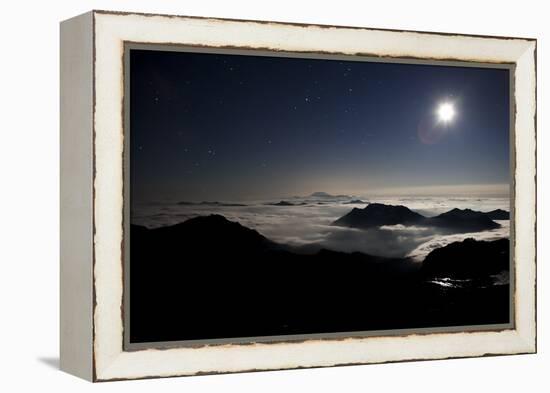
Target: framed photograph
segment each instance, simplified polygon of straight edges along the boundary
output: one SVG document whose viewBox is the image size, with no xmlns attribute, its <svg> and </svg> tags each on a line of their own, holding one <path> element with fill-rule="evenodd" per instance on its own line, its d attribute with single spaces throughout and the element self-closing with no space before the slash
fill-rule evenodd
<svg viewBox="0 0 550 393">
<path fill-rule="evenodd" d="M 497 37 L 94 11 L 61 23 L 61 369 L 92 381 L 97 381 L 527 353 L 536 351 L 536 39 Z"/>
</svg>

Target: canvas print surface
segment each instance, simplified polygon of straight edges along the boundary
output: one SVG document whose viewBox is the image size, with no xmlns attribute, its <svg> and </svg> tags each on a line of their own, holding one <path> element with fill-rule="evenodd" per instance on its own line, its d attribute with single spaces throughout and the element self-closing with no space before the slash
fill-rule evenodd
<svg viewBox="0 0 550 393">
<path fill-rule="evenodd" d="M 453 64 L 417 64 L 383 61 L 196 52 L 156 49 L 129 49 L 127 98 L 128 212 L 129 254 L 126 262 L 129 342 L 137 344 L 247 338 L 282 340 L 303 335 L 388 333 L 424 329 L 482 329 L 509 326 L 512 319 L 510 240 L 510 72 L 507 68 Z"/>
</svg>

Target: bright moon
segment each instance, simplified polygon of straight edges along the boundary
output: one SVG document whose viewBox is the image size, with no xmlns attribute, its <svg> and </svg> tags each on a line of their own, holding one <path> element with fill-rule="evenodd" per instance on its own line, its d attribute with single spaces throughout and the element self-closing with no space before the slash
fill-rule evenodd
<svg viewBox="0 0 550 393">
<path fill-rule="evenodd" d="M 437 113 L 439 120 L 445 123 L 449 123 L 453 119 L 455 115 L 455 111 L 453 105 L 449 103 L 441 103 L 438 108 Z"/>
</svg>

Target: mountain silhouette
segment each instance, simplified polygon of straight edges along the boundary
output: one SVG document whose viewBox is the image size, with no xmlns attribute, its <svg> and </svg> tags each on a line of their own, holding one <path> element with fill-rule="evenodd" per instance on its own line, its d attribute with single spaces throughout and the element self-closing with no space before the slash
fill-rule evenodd
<svg viewBox="0 0 550 393">
<path fill-rule="evenodd" d="M 499 228 L 500 224 L 496 223 L 489 218 L 488 214 L 467 209 L 462 210 L 456 208 L 435 217 L 427 217 L 415 212 L 404 206 L 400 205 L 387 205 L 379 203 L 372 203 L 362 209 L 355 208 L 345 215 L 333 222 L 332 225 L 339 226 L 363 229 L 378 227 L 386 225 L 417 225 L 434 227 L 443 229 L 452 232 L 462 232 L 479 231 Z"/>
<path fill-rule="evenodd" d="M 277 244 L 256 231 L 218 215 L 195 217 L 176 225 L 151 229 L 135 225 L 130 226 L 129 292 L 130 296 L 130 342 L 148 342 L 359 331 L 501 323 L 509 322 L 509 285 L 479 287 L 449 290 L 428 282 L 433 272 L 458 270 L 463 269 L 451 259 L 446 268 L 439 264 L 448 258 L 445 251 L 441 256 L 432 251 L 432 261 L 423 272 L 421 265 L 404 258 L 386 258 L 363 254 L 338 252 L 325 249 L 306 254 L 296 252 L 290 247 Z M 503 249 L 496 247 L 481 248 L 477 263 L 505 257 L 499 254 Z M 473 259 L 472 254 L 478 250 L 460 242 L 453 251 L 462 258 Z M 469 252 L 461 251 L 465 246 Z"/>
<path fill-rule="evenodd" d="M 369 203 L 364 201 L 363 201 L 359 199 L 355 199 L 351 200 L 343 203 L 346 204 L 364 204 Z"/>
<path fill-rule="evenodd" d="M 426 222 L 428 225 L 464 231 L 478 231 L 499 228 L 500 224 L 494 222 L 487 214 L 469 209 L 461 209 L 455 208 L 445 213 L 443 213 L 435 217 L 429 218 Z"/>
<path fill-rule="evenodd" d="M 387 205 L 379 203 L 372 203 L 362 209 L 354 208 L 345 215 L 331 224 L 337 226 L 342 226 L 361 229 L 388 225 L 406 224 L 411 225 L 424 221 L 425 217 L 408 209 L 407 207 L 399 205 Z"/>
<path fill-rule="evenodd" d="M 313 193 L 309 195 L 309 197 L 314 198 L 328 198 L 326 199 L 335 198 L 350 198 L 350 196 L 346 195 L 332 195 L 328 193 L 324 192 L 313 192 Z"/>
<path fill-rule="evenodd" d="M 344 253 L 323 249 L 310 254 L 299 254 L 268 239 L 256 231 L 218 215 L 210 215 L 193 218 L 173 226 L 150 229 L 131 224 L 130 235 L 130 337 L 133 342 L 148 342 L 206 338 L 245 337 L 268 335 L 358 330 L 391 326 L 390 304 L 399 304 L 397 287 L 407 285 L 403 280 L 419 268 L 402 260 L 372 256 L 360 253 Z M 381 319 L 374 321 L 358 318 L 356 310 L 366 296 L 373 298 L 386 293 L 387 300 L 369 306 Z"/>
<path fill-rule="evenodd" d="M 283 200 L 282 201 L 275 203 L 267 203 L 264 205 L 275 206 L 300 206 L 305 205 L 308 203 L 304 202 L 295 203 Z"/>
<path fill-rule="evenodd" d="M 227 202 L 211 201 L 194 202 L 186 201 L 181 201 L 176 204 L 181 205 L 188 205 L 193 206 L 191 205 L 208 206 L 213 206 L 232 207 L 243 207 L 247 206 L 246 204 L 236 203 Z"/>
<path fill-rule="evenodd" d="M 239 223 L 228 220 L 223 215 L 214 214 L 207 216 L 199 216 L 175 225 L 153 229 L 132 225 L 132 235 L 135 241 L 147 241 L 152 242 L 154 246 L 164 253 L 170 252 L 177 253 L 181 252 L 184 243 L 186 248 L 203 249 L 214 247 L 227 253 L 232 252 L 256 252 L 279 247 L 279 246 L 254 230 L 243 226 Z"/>
<path fill-rule="evenodd" d="M 507 211 L 500 209 L 495 209 L 495 210 L 485 213 L 484 214 L 488 217 L 493 220 L 509 220 L 510 218 L 510 213 Z"/>
<path fill-rule="evenodd" d="M 479 241 L 469 238 L 461 242 L 455 242 L 432 251 L 427 255 L 422 265 L 422 272 L 427 275 L 432 276 L 460 278 L 481 278 L 509 270 L 509 252 L 510 244 L 508 239 L 501 239 L 493 241 Z"/>
</svg>

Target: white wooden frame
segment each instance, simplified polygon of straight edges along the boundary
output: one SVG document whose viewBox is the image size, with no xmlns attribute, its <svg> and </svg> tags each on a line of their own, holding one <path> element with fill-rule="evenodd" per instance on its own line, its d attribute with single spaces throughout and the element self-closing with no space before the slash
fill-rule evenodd
<svg viewBox="0 0 550 393">
<path fill-rule="evenodd" d="M 61 349 L 61 369 L 92 381 L 310 367 L 507 354 L 536 353 L 536 39 L 487 37 L 279 23 L 92 11 L 61 23 Z M 123 122 L 123 55 L 125 42 L 198 46 L 399 58 L 514 64 L 515 110 L 514 141 L 515 163 L 513 185 L 515 242 L 514 247 L 515 269 L 515 328 L 497 331 L 415 334 L 379 337 L 324 339 L 317 338 L 300 342 L 207 345 L 196 347 L 123 351 L 123 292 L 123 149 L 124 145 Z"/>
</svg>

